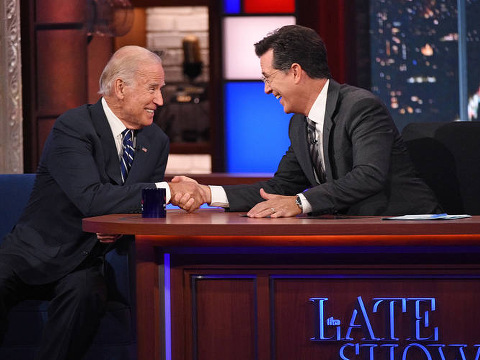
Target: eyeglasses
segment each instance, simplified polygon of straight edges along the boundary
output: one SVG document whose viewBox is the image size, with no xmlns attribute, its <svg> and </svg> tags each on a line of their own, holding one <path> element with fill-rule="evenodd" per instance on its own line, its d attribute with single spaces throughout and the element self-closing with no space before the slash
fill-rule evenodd
<svg viewBox="0 0 480 360">
<path fill-rule="evenodd" d="M 275 71 L 268 75 L 263 75 L 262 77 L 262 81 L 266 84 L 270 85 L 272 80 L 273 80 L 272 77 L 281 70 L 279 69 Z"/>
</svg>

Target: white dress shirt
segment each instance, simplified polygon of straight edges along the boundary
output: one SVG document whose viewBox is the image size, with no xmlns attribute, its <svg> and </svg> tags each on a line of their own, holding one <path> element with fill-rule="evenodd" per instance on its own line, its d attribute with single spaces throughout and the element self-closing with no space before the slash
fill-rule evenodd
<svg viewBox="0 0 480 360">
<path fill-rule="evenodd" d="M 101 99 L 104 112 L 106 116 L 112 132 L 114 137 L 116 147 L 120 163 L 122 155 L 123 149 L 122 140 L 122 133 L 126 128 L 122 121 L 114 114 L 103 97 Z"/>
</svg>

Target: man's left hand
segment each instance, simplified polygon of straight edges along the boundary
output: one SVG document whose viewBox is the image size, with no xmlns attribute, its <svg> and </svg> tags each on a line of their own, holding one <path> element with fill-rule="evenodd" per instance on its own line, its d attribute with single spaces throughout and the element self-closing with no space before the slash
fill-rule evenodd
<svg viewBox="0 0 480 360">
<path fill-rule="evenodd" d="M 258 218 L 267 217 L 275 218 L 286 217 L 292 217 L 300 214 L 301 210 L 296 203 L 296 196 L 286 196 L 266 193 L 263 188 L 260 190 L 260 194 L 266 201 L 261 202 L 254 206 L 247 214 L 248 217 Z"/>
</svg>

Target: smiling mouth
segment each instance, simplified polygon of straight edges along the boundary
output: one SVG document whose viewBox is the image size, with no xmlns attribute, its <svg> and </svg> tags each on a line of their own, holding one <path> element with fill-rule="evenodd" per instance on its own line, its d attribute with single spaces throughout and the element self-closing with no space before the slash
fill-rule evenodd
<svg viewBox="0 0 480 360">
<path fill-rule="evenodd" d="M 279 100 L 283 97 L 281 95 L 277 95 L 275 96 L 277 100 Z"/>
<path fill-rule="evenodd" d="M 154 110 L 152 109 L 145 109 L 148 113 L 153 114 L 154 114 Z"/>
</svg>

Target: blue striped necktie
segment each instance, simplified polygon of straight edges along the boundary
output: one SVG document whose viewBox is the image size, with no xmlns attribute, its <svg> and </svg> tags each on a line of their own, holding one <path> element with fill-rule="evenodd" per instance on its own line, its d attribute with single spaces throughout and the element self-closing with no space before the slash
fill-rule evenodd
<svg viewBox="0 0 480 360">
<path fill-rule="evenodd" d="M 307 129 L 308 143 L 311 157 L 315 172 L 320 183 L 324 183 L 326 181 L 326 177 L 324 169 L 323 169 L 321 156 L 318 142 L 316 134 L 316 123 L 307 117 Z"/>
<path fill-rule="evenodd" d="M 123 140 L 123 151 L 121 161 L 121 170 L 122 182 L 125 182 L 129 171 L 132 165 L 134 156 L 133 137 L 133 130 L 126 129 L 122 132 Z"/>
</svg>

